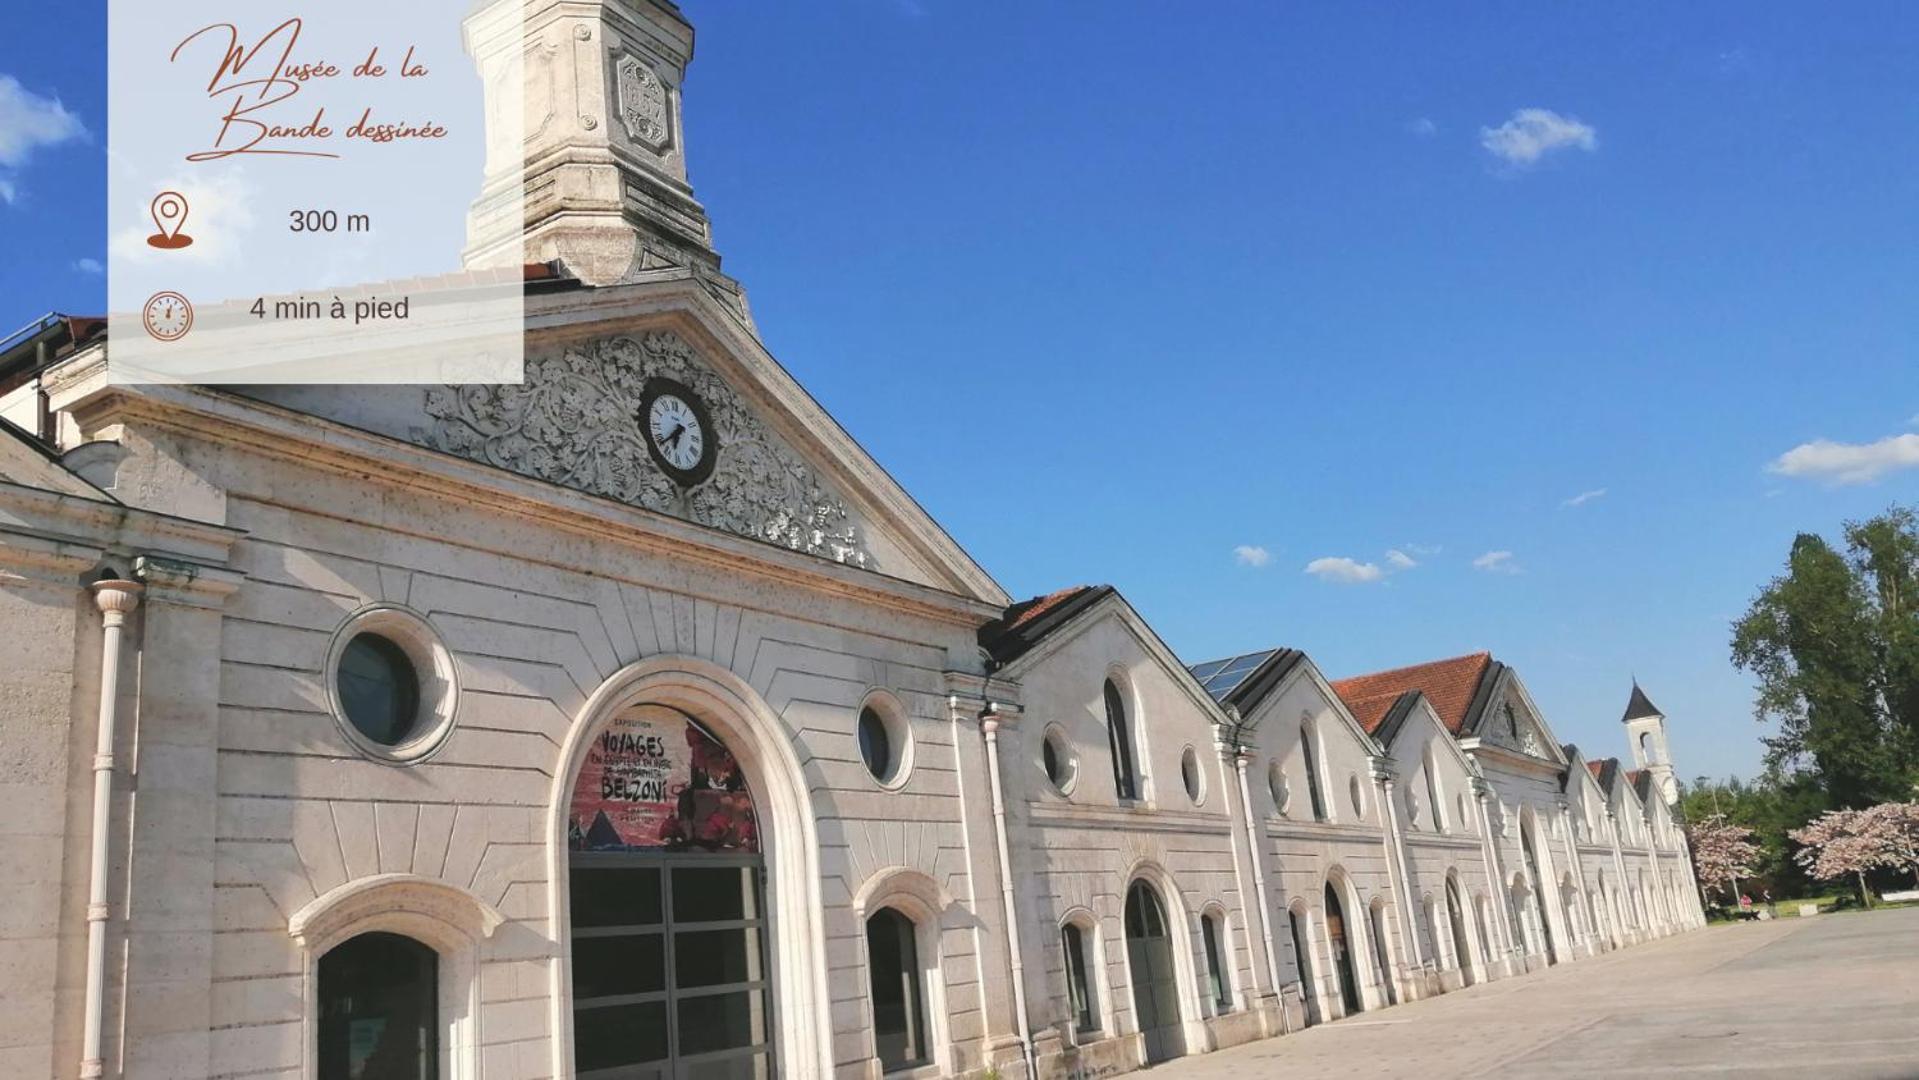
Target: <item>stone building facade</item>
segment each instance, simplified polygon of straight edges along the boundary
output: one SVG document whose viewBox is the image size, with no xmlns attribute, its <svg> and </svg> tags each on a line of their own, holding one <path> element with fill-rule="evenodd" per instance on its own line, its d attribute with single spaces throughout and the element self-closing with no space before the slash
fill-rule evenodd
<svg viewBox="0 0 1919 1080">
<path fill-rule="evenodd" d="M 1017 604 L 766 353 L 738 285 L 722 274 L 680 153 L 679 92 L 693 30 L 660 0 L 531 1 L 528 32 L 543 44 L 531 107 L 606 122 L 535 125 L 527 249 L 527 382 L 517 387 L 231 388 L 114 385 L 99 323 L 51 317 L 0 354 L 0 865 L 0 1074 L 27 1077 L 434 1077 L 1083 1075 L 1132 1069 L 1579 958 L 1704 923 L 1684 844 L 1662 785 L 1663 721 L 1634 688 L 1635 771 L 1559 744 L 1513 671 L 1484 654 L 1331 683 L 1291 648 L 1187 667 L 1113 588 L 1076 588 Z"/>
</svg>

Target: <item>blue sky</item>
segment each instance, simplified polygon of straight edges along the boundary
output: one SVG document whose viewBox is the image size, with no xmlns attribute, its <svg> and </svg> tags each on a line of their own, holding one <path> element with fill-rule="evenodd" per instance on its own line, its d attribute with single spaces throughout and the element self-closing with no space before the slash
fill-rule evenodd
<svg viewBox="0 0 1919 1080">
<path fill-rule="evenodd" d="M 1747 681 L 1727 660 L 1728 624 L 1780 565 L 1791 536 L 1919 498 L 1919 304 L 1919 71 L 1909 62 L 1919 9 L 1858 4 L 1841 20 L 1786 4 L 1619 5 L 1151 4 L 844 0 L 806 4 L 688 0 L 701 42 L 686 91 L 689 167 L 729 270 L 743 280 L 774 354 L 1016 595 L 1087 581 L 1114 582 L 1189 660 L 1283 643 L 1305 648 L 1332 677 L 1486 648 L 1518 668 L 1559 735 L 1598 756 L 1626 750 L 1617 722 L 1634 672 L 1668 714 L 1681 773 L 1751 773 L 1760 758 Z M 0 179 L 14 194 L 0 205 L 0 322 L 99 306 L 103 283 L 75 262 L 102 258 L 102 88 L 96 4 L 19 12 L 0 69 Z M 20 148 L 4 134 L 27 103 L 57 99 L 86 134 Z"/>
</svg>

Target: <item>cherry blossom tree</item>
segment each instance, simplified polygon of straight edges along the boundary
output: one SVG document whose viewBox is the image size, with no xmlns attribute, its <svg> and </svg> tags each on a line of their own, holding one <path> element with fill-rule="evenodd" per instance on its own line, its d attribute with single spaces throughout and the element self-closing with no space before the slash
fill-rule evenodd
<svg viewBox="0 0 1919 1080">
<path fill-rule="evenodd" d="M 1856 879 L 1862 902 L 1870 906 L 1870 893 L 1865 880 L 1865 872 L 1886 864 L 1883 844 L 1870 835 L 1865 810 L 1831 810 L 1788 835 L 1802 847 L 1795 854 L 1795 860 L 1814 878 L 1831 881 L 1851 875 Z"/>
<path fill-rule="evenodd" d="M 1892 802 L 1875 805 L 1861 812 L 1861 830 L 1878 848 L 1882 855 L 1881 866 L 1909 871 L 1919 885 L 1919 802 Z"/>
<path fill-rule="evenodd" d="M 1711 891 L 1724 891 L 1730 898 L 1739 878 L 1753 876 L 1751 864 L 1760 854 L 1760 848 L 1753 840 L 1753 830 L 1728 823 L 1724 815 L 1714 815 L 1685 828 L 1692 852 L 1697 878 L 1701 886 Z"/>
</svg>

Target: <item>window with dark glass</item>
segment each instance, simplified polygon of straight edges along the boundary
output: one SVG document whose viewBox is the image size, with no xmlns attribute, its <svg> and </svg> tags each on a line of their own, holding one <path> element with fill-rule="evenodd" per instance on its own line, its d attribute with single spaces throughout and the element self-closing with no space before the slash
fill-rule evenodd
<svg viewBox="0 0 1919 1080">
<path fill-rule="evenodd" d="M 1122 697 L 1113 681 L 1107 680 L 1104 686 L 1104 697 L 1117 793 L 1120 799 L 1137 799 L 1137 783 L 1133 755 L 1133 743 Z"/>
<path fill-rule="evenodd" d="M 1043 739 L 1041 751 L 1043 767 L 1048 780 L 1056 787 L 1060 786 L 1063 780 L 1063 771 L 1059 753 L 1052 738 Z"/>
<path fill-rule="evenodd" d="M 358 732 L 382 746 L 396 746 L 407 741 L 415 732 L 419 712 L 420 690 L 418 675 L 410 658 L 398 644 L 378 634 L 360 633 L 350 640 L 341 654 L 337 669 L 336 687 L 342 710 Z"/>
<path fill-rule="evenodd" d="M 1314 734 L 1311 724 L 1302 725 L 1300 736 L 1312 813 L 1316 821 L 1327 821 L 1327 813 L 1321 786 L 1320 773 L 1314 743 Z"/>
<path fill-rule="evenodd" d="M 1082 1033 L 1096 1031 L 1100 1027 L 1097 1004 L 1087 972 L 1085 933 L 1079 925 L 1069 924 L 1063 928 L 1062 934 L 1070 1001 L 1074 1016 L 1075 1029 Z"/>
<path fill-rule="evenodd" d="M 875 1049 L 883 1070 L 892 1071 L 926 1064 L 932 1058 L 927 1040 L 924 1001 L 924 977 L 917 954 L 916 931 L 913 922 L 893 908 L 883 908 L 868 919 L 866 928 Z"/>
<path fill-rule="evenodd" d="M 318 964 L 318 1073 L 327 1080 L 436 1080 L 439 1074 L 438 957 L 433 948 L 398 934 L 375 932 L 356 936 L 325 954 Z"/>
<path fill-rule="evenodd" d="M 892 741 L 883 718 L 870 706 L 861 709 L 857 725 L 858 746 L 865 766 L 875 778 L 884 781 L 891 777 L 893 760 Z"/>
<path fill-rule="evenodd" d="M 1444 832 L 1446 827 L 1442 812 L 1442 803 L 1436 775 L 1436 760 L 1429 751 L 1425 763 L 1425 776 L 1433 828 L 1435 832 Z"/>
<path fill-rule="evenodd" d="M 1207 971 L 1207 985 L 1218 1012 L 1225 1013 L 1232 1008 L 1230 983 L 1222 959 L 1220 918 L 1211 915 L 1202 917 L 1202 931 Z"/>
</svg>

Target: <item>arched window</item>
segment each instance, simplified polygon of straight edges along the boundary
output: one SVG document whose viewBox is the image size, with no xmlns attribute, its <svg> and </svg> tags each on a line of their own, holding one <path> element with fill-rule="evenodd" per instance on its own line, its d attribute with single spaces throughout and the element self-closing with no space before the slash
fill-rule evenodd
<svg viewBox="0 0 1919 1080">
<path fill-rule="evenodd" d="M 1301 724 L 1300 738 L 1310 800 L 1314 821 L 1328 821 L 1326 806 L 1322 790 L 1318 758 L 1316 751 L 1314 726 L 1308 721 Z"/>
<path fill-rule="evenodd" d="M 433 949 L 407 936 L 373 931 L 353 938 L 327 952 L 318 963 L 319 1042 L 318 1067 L 319 1076 L 398 1080 L 438 1080 L 438 955 Z"/>
<path fill-rule="evenodd" d="M 1213 914 L 1202 915 L 1202 932 L 1207 972 L 1207 987 L 1218 1014 L 1223 1014 L 1232 1010 L 1232 994 L 1229 974 L 1222 957 L 1224 932 L 1222 916 Z"/>
<path fill-rule="evenodd" d="M 1443 812 L 1443 803 L 1438 781 L 1435 756 L 1429 746 L 1427 751 L 1424 766 L 1425 778 L 1434 832 L 1444 833 L 1446 828 Z"/>
<path fill-rule="evenodd" d="M 931 1059 L 924 1000 L 924 976 L 918 957 L 915 926 L 909 918 L 893 908 L 882 908 L 867 920 L 866 931 L 871 991 L 871 1003 L 876 1053 L 885 1072 L 927 1064 Z"/>
<path fill-rule="evenodd" d="M 1068 923 L 1062 929 L 1062 941 L 1070 1001 L 1074 1017 L 1075 1030 L 1080 1033 L 1096 1032 L 1100 1026 L 1098 1005 L 1093 986 L 1089 979 L 1086 961 L 1087 944 L 1085 931 L 1078 924 Z"/>
<path fill-rule="evenodd" d="M 1114 682 L 1109 678 L 1104 685 L 1104 695 L 1117 795 L 1122 800 L 1136 799 L 1138 787 L 1133 757 L 1133 742 L 1122 696 Z"/>
</svg>

